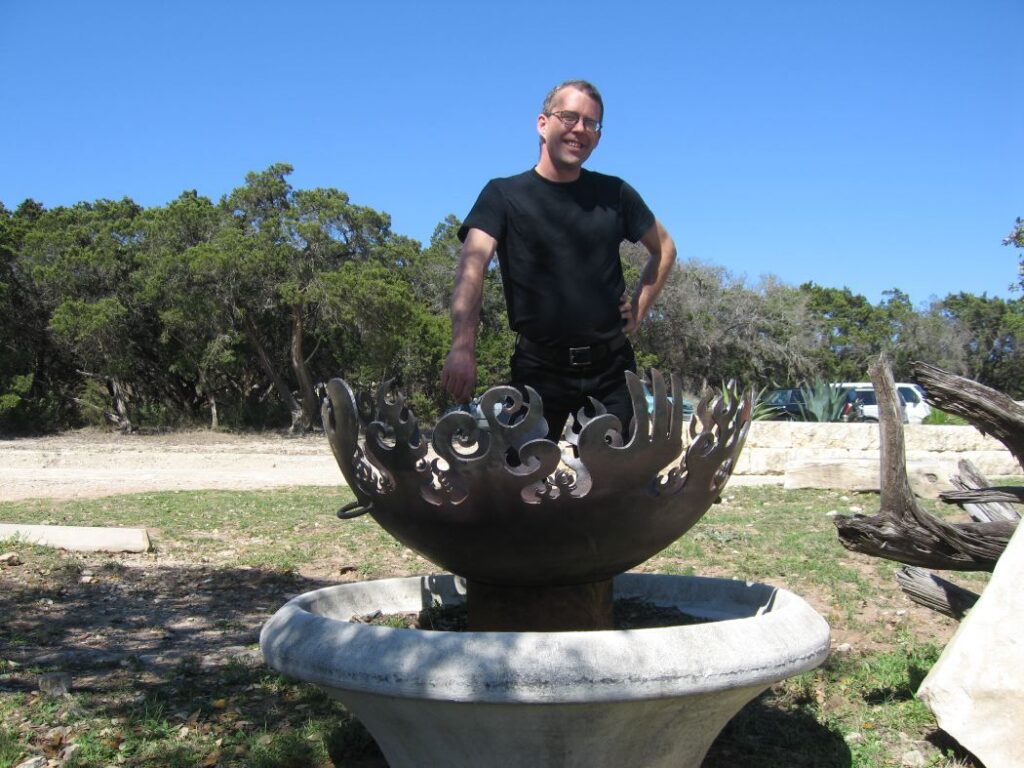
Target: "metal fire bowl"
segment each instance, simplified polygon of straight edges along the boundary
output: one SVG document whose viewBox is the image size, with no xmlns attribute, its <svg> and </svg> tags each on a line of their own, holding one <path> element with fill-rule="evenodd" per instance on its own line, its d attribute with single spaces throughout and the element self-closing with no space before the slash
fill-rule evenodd
<svg viewBox="0 0 1024 768">
<path fill-rule="evenodd" d="M 688 444 L 683 451 L 683 402 L 679 382 L 672 376 L 670 399 L 663 376 L 652 371 L 653 407 L 649 409 L 642 381 L 629 371 L 626 375 L 635 415 L 627 440 L 619 420 L 592 399 L 593 416 L 576 415 L 582 426 L 577 435 L 568 428 L 560 445 L 544 438 L 548 431 L 538 394 L 527 386 L 527 402 L 514 387 L 492 387 L 480 400 L 484 425 L 469 413 L 453 412 L 441 418 L 428 442 L 402 397 L 386 381 L 375 397 L 357 397 L 341 378 L 329 381 L 323 407 L 323 421 L 333 453 L 357 500 L 338 514 L 349 518 L 366 512 L 399 541 L 445 569 L 475 581 L 508 586 L 546 586 L 580 584 L 608 579 L 649 559 L 691 528 L 718 498 L 732 471 L 749 429 L 752 397 L 730 386 L 701 400 L 690 423 Z"/>
</svg>

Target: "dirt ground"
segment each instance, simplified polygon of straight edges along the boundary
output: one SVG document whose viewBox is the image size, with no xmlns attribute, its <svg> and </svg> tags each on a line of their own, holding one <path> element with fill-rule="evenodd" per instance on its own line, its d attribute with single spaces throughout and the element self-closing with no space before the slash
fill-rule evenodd
<svg viewBox="0 0 1024 768">
<path fill-rule="evenodd" d="M 300 485 L 335 485 L 345 483 L 323 434 L 298 437 L 273 434 L 242 435 L 205 431 L 180 432 L 156 435 L 124 435 L 96 430 L 86 430 L 39 438 L 0 439 L 0 502 L 32 498 L 83 498 L 151 491 L 214 489 L 253 489 Z"/>
</svg>

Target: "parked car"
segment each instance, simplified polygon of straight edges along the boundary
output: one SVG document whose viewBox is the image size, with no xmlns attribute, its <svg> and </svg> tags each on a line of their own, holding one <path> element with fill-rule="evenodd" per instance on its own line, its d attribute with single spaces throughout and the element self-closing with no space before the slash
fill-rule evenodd
<svg viewBox="0 0 1024 768">
<path fill-rule="evenodd" d="M 878 407 L 876 394 L 873 385 L 869 382 L 847 382 L 830 385 L 846 391 L 847 397 L 847 404 L 843 412 L 842 421 L 859 421 L 878 422 Z M 760 401 L 772 411 L 769 418 L 777 420 L 801 420 L 805 418 L 805 405 L 803 389 L 798 388 L 780 388 L 767 392 Z M 917 385 L 899 384 L 897 390 L 904 422 L 919 423 L 930 411 Z"/>
<path fill-rule="evenodd" d="M 923 389 L 916 384 L 902 382 L 896 384 L 896 389 L 904 415 L 904 423 L 919 424 L 931 413 L 931 406 L 925 401 Z M 845 389 L 856 391 L 864 407 L 864 420 L 871 421 L 878 421 L 877 399 L 873 384 L 869 382 L 847 382 L 837 385 Z"/>
<path fill-rule="evenodd" d="M 877 422 L 879 418 L 877 399 L 873 386 L 863 386 L 843 387 L 847 393 L 847 401 L 857 414 L 851 419 L 856 421 Z M 901 398 L 901 411 L 904 415 L 905 422 L 905 408 L 903 408 Z"/>
<path fill-rule="evenodd" d="M 931 414 L 932 408 L 926 401 L 924 391 L 919 385 L 915 384 L 897 383 L 897 389 L 902 396 L 906 404 L 906 412 L 909 424 L 919 424 Z"/>
<path fill-rule="evenodd" d="M 802 391 L 798 388 L 781 388 L 766 392 L 760 401 L 771 409 L 770 419 L 777 420 L 803 419 L 805 402 Z"/>
</svg>

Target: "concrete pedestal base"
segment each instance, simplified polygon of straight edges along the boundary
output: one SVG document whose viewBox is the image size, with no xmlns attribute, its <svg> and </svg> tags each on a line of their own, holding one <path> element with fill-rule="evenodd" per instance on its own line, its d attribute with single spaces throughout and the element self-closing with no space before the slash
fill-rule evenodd
<svg viewBox="0 0 1024 768">
<path fill-rule="evenodd" d="M 371 731 L 392 768 L 432 765 L 461 767 L 624 768 L 628 766 L 697 768 L 720 730 L 742 706 L 774 682 L 816 667 L 827 657 L 830 631 L 825 621 L 796 595 L 767 585 L 693 577 L 626 574 L 615 579 L 615 597 L 636 597 L 717 621 L 701 624 L 653 629 L 576 632 L 434 632 L 352 624 L 348 618 L 374 611 L 407 611 L 463 599 L 453 577 L 445 575 L 348 584 L 305 593 L 286 604 L 263 628 L 260 644 L 268 664 L 283 674 L 317 684 L 344 703 Z"/>
</svg>

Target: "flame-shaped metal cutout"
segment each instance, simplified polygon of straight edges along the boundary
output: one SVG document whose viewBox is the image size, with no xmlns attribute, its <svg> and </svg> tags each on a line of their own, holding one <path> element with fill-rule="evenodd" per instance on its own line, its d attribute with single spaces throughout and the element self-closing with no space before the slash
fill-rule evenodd
<svg viewBox="0 0 1024 768">
<path fill-rule="evenodd" d="M 331 380 L 323 407 L 324 423 L 335 457 L 361 508 L 344 516 L 367 511 L 398 540 L 450 571 L 482 582 L 510 585 L 574 584 L 606 579 L 648 559 L 688 530 L 704 514 L 724 488 L 747 435 L 752 407 L 752 393 L 741 394 L 731 383 L 724 392 L 703 397 L 690 424 L 691 442 L 683 453 L 683 404 L 680 382 L 651 371 L 653 406 L 649 412 L 642 382 L 633 373 L 625 373 L 635 415 L 627 436 L 619 420 L 594 401 L 594 416 L 576 415 L 582 429 L 561 447 L 548 439 L 539 395 L 527 386 L 527 398 L 511 386 L 489 389 L 480 400 L 485 426 L 468 413 L 452 412 L 438 421 L 429 447 L 404 399 L 386 381 L 379 389 L 372 415 L 343 380 Z"/>
</svg>

